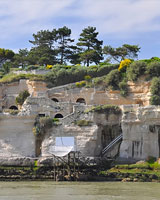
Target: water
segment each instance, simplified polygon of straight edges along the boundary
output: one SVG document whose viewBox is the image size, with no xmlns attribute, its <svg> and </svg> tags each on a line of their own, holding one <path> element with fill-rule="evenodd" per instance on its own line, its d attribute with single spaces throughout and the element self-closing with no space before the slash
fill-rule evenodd
<svg viewBox="0 0 160 200">
<path fill-rule="evenodd" d="M 0 182 L 0 200 L 160 200 L 160 183 L 137 183 L 111 182 L 57 182 L 59 183 L 53 182 L 40 181 L 35 182 L 26 182 Z"/>
</svg>

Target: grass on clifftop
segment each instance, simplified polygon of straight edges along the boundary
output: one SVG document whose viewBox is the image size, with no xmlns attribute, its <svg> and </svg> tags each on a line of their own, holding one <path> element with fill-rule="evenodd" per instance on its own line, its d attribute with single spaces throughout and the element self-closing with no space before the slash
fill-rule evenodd
<svg viewBox="0 0 160 200">
<path fill-rule="evenodd" d="M 26 79 L 39 81 L 43 81 L 45 80 L 44 75 L 27 74 L 21 74 L 17 75 L 12 73 L 8 74 L 7 74 L 0 79 L 0 83 L 9 83 L 18 81 L 22 79 Z"/>
</svg>

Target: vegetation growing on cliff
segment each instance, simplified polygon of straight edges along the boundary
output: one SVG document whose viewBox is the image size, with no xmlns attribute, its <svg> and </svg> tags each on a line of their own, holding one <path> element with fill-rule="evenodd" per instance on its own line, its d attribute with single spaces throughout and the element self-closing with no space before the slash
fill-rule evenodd
<svg viewBox="0 0 160 200">
<path fill-rule="evenodd" d="M 58 124 L 59 120 L 60 119 L 55 118 L 51 118 L 46 116 L 47 117 L 41 117 L 37 116 L 37 118 L 36 118 L 33 130 L 34 135 L 37 136 L 44 136 L 45 133 L 47 129 L 49 129 L 53 127 L 53 125 L 54 125 Z"/>
<path fill-rule="evenodd" d="M 16 103 L 19 105 L 23 105 L 24 102 L 27 98 L 28 97 L 30 96 L 29 92 L 26 90 L 23 91 L 22 90 L 16 98 Z"/>
<path fill-rule="evenodd" d="M 86 113 L 91 112 L 105 113 L 112 114 L 121 114 L 121 110 L 118 106 L 107 104 L 103 105 L 94 106 L 91 108 L 85 111 Z"/>
<path fill-rule="evenodd" d="M 155 76 L 152 80 L 151 85 L 151 93 L 152 95 L 150 99 L 150 104 L 153 105 L 160 105 L 160 78 L 156 77 Z"/>
</svg>

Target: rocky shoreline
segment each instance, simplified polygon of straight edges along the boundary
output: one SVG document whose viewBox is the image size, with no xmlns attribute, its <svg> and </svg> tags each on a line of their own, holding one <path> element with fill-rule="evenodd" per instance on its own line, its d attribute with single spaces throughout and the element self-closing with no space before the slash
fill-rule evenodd
<svg viewBox="0 0 160 200">
<path fill-rule="evenodd" d="M 86 168 L 80 169 L 79 172 L 73 172 L 69 174 L 66 170 L 62 169 L 57 172 L 56 173 L 54 167 L 15 167 L 2 166 L 4 167 L 0 167 L 0 181 L 34 181 L 38 180 L 41 181 L 45 180 L 58 181 L 113 181 L 134 182 L 160 182 L 160 176 L 159 176 L 153 173 L 155 172 L 149 174 L 147 170 L 143 173 L 129 173 L 115 172 L 111 172 L 108 170 L 101 172 L 100 171 L 96 169 Z"/>
</svg>

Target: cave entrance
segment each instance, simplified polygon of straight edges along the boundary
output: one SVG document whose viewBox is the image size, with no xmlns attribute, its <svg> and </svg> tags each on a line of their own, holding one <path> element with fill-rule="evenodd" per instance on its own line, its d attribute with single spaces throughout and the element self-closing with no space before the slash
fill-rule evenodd
<svg viewBox="0 0 160 200">
<path fill-rule="evenodd" d="M 86 104 L 86 102 L 84 98 L 78 98 L 76 102 L 77 103 Z"/>
<path fill-rule="evenodd" d="M 18 110 L 18 107 L 14 105 L 13 105 L 9 107 L 9 109 L 14 110 Z"/>
<path fill-rule="evenodd" d="M 54 118 L 63 118 L 63 115 L 59 113 L 55 115 Z"/>
<path fill-rule="evenodd" d="M 59 102 L 57 98 L 52 98 L 52 101 L 57 102 L 55 103 Z"/>
</svg>

